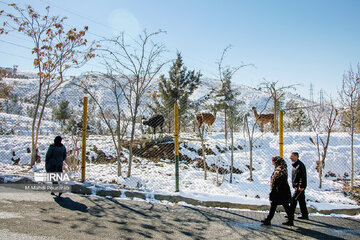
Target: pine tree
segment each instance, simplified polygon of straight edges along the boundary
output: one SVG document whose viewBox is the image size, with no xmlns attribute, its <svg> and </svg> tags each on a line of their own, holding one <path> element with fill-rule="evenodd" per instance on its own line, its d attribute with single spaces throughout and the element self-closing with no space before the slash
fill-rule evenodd
<svg viewBox="0 0 360 240">
<path fill-rule="evenodd" d="M 55 119 L 62 121 L 65 126 L 65 121 L 71 117 L 71 112 L 72 112 L 69 106 L 69 101 L 65 100 L 62 100 L 59 105 L 58 109 L 56 109 L 54 113 L 55 115 Z"/>
<path fill-rule="evenodd" d="M 223 111 L 225 115 L 225 121 L 231 123 L 232 120 L 235 127 L 240 123 L 242 118 L 240 113 L 238 109 L 243 102 L 239 101 L 237 97 L 240 93 L 235 89 L 233 89 L 231 85 L 231 81 L 233 74 L 230 68 L 226 68 L 222 74 L 222 79 L 220 89 L 215 89 L 217 88 L 212 89 L 211 94 L 216 100 L 212 108 L 217 111 Z M 227 128 L 227 126 L 224 127 Z"/>
<path fill-rule="evenodd" d="M 310 125 L 310 120 L 302 108 L 301 108 L 299 103 L 295 101 L 292 100 L 288 102 L 287 101 L 285 109 L 290 109 L 285 113 L 288 117 L 288 122 L 285 126 L 289 128 L 300 132 L 305 127 L 309 127 Z"/>
<path fill-rule="evenodd" d="M 199 72 L 195 73 L 196 70 L 188 71 L 182 60 L 181 53 L 178 52 L 176 60 L 170 68 L 168 79 L 164 75 L 160 76 L 159 86 L 160 96 L 160 101 L 154 95 L 153 98 L 156 106 L 149 106 L 155 112 L 161 112 L 164 116 L 165 120 L 168 124 L 168 131 L 171 131 L 173 115 L 174 104 L 178 101 L 179 107 L 179 117 L 181 127 L 185 127 L 189 121 L 190 117 L 188 113 L 191 106 L 191 102 L 190 98 L 191 95 L 199 85 L 200 81 L 201 73 Z"/>
</svg>

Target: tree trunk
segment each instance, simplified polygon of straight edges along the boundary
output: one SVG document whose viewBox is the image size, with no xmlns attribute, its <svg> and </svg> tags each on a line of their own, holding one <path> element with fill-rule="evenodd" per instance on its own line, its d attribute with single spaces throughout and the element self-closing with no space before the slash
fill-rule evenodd
<svg viewBox="0 0 360 240">
<path fill-rule="evenodd" d="M 132 119 L 132 125 L 131 136 L 129 150 L 129 157 L 128 170 L 127 177 L 130 177 L 131 175 L 132 160 L 133 156 L 133 146 L 135 131 L 135 122 L 136 118 L 134 116 Z"/>
<path fill-rule="evenodd" d="M 277 115 L 278 110 L 277 107 L 277 102 L 278 101 L 274 100 L 274 130 L 273 128 L 274 135 L 277 135 L 278 124 Z"/>
<path fill-rule="evenodd" d="M 122 171 L 120 155 L 121 149 L 121 145 L 120 128 L 120 121 L 118 121 L 117 128 L 117 147 L 115 144 L 116 148 L 117 158 L 118 167 L 117 176 L 122 176 Z"/>
<path fill-rule="evenodd" d="M 249 148 L 250 153 L 250 160 L 249 165 L 250 175 L 248 180 L 251 181 L 253 181 L 252 164 L 253 166 L 253 143 L 251 139 L 249 142 L 250 147 L 249 145 L 250 149 Z"/>
<path fill-rule="evenodd" d="M 354 128 L 352 125 L 351 132 L 351 183 L 350 185 L 352 191 L 354 187 Z"/>
<path fill-rule="evenodd" d="M 322 186 L 322 162 L 320 154 L 319 141 L 319 136 L 317 133 L 316 138 L 316 145 L 318 154 L 319 168 L 319 188 L 323 187 Z"/>
<path fill-rule="evenodd" d="M 199 127 L 201 141 L 202 145 L 202 156 L 203 160 L 204 174 L 204 180 L 207 180 L 207 168 L 205 152 L 204 135 L 204 123 L 200 129 Z"/>
<path fill-rule="evenodd" d="M 225 138 L 225 145 L 227 148 L 227 118 L 226 109 L 224 113 L 225 117 L 224 130 L 225 134 L 224 132 Z"/>
<path fill-rule="evenodd" d="M 320 190 L 322 187 L 322 175 L 323 163 L 324 162 L 320 161 L 319 172 L 319 177 L 320 181 L 319 186 Z"/>
<path fill-rule="evenodd" d="M 231 129 L 230 127 L 231 133 L 231 161 L 230 176 L 230 183 L 232 183 L 233 168 L 234 162 L 234 132 L 233 119 L 231 122 Z"/>
<path fill-rule="evenodd" d="M 32 150 L 30 166 L 33 166 L 35 164 L 36 158 L 36 150 L 37 146 L 36 133 L 35 135 L 36 130 L 36 126 L 37 114 L 39 107 L 40 103 L 38 102 L 34 110 L 34 114 L 32 124 Z"/>
</svg>

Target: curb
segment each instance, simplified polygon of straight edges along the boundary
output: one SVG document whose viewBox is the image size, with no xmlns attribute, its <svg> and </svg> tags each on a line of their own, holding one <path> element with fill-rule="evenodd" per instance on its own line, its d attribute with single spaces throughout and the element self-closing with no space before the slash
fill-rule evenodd
<svg viewBox="0 0 360 240">
<path fill-rule="evenodd" d="M 178 195 L 167 195 L 142 192 L 138 191 L 122 190 L 99 190 L 93 193 L 89 188 L 87 188 L 80 184 L 74 184 L 72 188 L 71 192 L 77 194 L 84 194 L 89 195 L 93 194 L 97 196 L 106 197 L 124 197 L 132 199 L 136 198 L 146 200 L 169 201 L 167 202 L 175 203 L 184 202 L 191 205 L 198 206 L 219 208 L 242 209 L 260 211 L 268 211 L 271 206 L 265 205 L 253 205 L 236 203 L 215 201 L 203 201 Z M 346 209 L 317 210 L 317 209 L 308 206 L 308 213 L 318 213 L 326 215 L 337 214 L 341 214 L 353 216 L 360 214 L 360 208 Z M 281 205 L 278 210 L 285 212 Z M 300 211 L 297 207 L 296 213 L 300 213 Z"/>
<path fill-rule="evenodd" d="M 85 195 L 94 195 L 102 197 L 120 197 L 124 198 L 149 200 L 166 201 L 176 204 L 180 202 L 184 202 L 190 205 L 208 207 L 220 208 L 241 209 L 260 211 L 268 211 L 271 206 L 265 205 L 253 205 L 236 203 L 215 201 L 203 201 L 178 195 L 166 195 L 153 193 L 149 193 L 138 191 L 124 190 L 126 189 L 118 190 L 108 190 L 102 189 L 94 191 L 89 187 L 84 186 L 84 184 L 71 184 L 71 193 Z M 341 209 L 319 210 L 308 206 L 308 213 L 318 213 L 326 215 L 337 214 L 341 214 L 348 215 L 352 216 L 360 214 L 360 207 L 351 209 Z M 36 182 L 31 178 L 23 177 L 16 181 L 10 182 L 13 184 L 40 184 Z M 6 184 L 4 177 L 0 176 L 0 184 Z M 277 209 L 284 212 L 282 205 Z M 299 209 L 297 208 L 295 213 L 300 213 Z"/>
</svg>

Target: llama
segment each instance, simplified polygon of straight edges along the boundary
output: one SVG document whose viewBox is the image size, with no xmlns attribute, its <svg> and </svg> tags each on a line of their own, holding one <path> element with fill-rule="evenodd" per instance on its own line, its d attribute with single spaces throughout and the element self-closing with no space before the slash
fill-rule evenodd
<svg viewBox="0 0 360 240">
<path fill-rule="evenodd" d="M 259 115 L 256 110 L 256 107 L 254 107 L 252 108 L 254 115 L 254 116 L 256 120 L 260 127 L 260 131 L 263 132 L 264 130 L 264 124 L 270 123 L 273 130 L 274 128 L 274 114 L 261 114 Z"/>
<path fill-rule="evenodd" d="M 160 126 L 162 132 L 163 130 L 164 119 L 163 115 L 159 114 L 155 114 L 157 115 L 154 115 L 150 118 L 147 120 L 143 120 L 143 124 L 153 128 L 153 132 L 155 135 L 156 131 L 156 127 Z"/>
<path fill-rule="evenodd" d="M 210 128 L 213 123 L 214 123 L 215 119 L 214 115 L 213 115 L 210 113 L 200 113 L 196 114 L 196 120 L 198 128 L 199 128 L 203 125 L 201 124 L 207 124 L 209 128 Z"/>
</svg>

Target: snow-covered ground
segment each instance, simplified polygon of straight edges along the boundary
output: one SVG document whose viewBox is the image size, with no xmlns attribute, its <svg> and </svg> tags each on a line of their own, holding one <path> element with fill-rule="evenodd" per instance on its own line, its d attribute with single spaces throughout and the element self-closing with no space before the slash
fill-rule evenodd
<svg viewBox="0 0 360 240">
<path fill-rule="evenodd" d="M 173 161 L 166 159 L 156 162 L 135 157 L 130 178 L 117 177 L 117 164 L 86 164 L 86 181 L 96 183 L 100 187 L 134 189 L 147 192 L 163 194 L 180 195 L 206 201 L 221 201 L 245 204 L 263 205 L 270 204 L 268 200 L 270 177 L 274 167 L 271 163 L 271 158 L 278 154 L 278 137 L 270 133 L 261 134 L 257 128 L 255 136 L 256 141 L 253 151 L 253 181 L 249 182 L 249 143 L 242 133 L 236 133 L 234 137 L 234 167 L 242 174 L 233 174 L 232 184 L 228 174 L 218 176 L 219 185 L 216 185 L 217 174 L 209 171 L 207 180 L 204 180 L 204 170 L 195 163 L 180 162 L 180 192 L 175 194 L 175 171 Z M 344 132 L 336 132 L 332 133 L 325 164 L 322 188 L 319 188 L 319 175 L 316 170 L 317 152 L 315 147 L 309 139 L 315 137 L 313 133 L 307 132 L 286 132 L 284 136 L 284 157 L 287 161 L 289 174 L 289 184 L 291 179 L 291 164 L 288 157 L 292 151 L 300 152 L 300 159 L 306 164 L 308 176 L 308 187 L 306 191 L 308 205 L 320 210 L 351 208 L 359 208 L 358 204 L 343 193 L 343 185 L 335 180 L 344 178 L 348 180 L 351 172 L 350 151 L 350 136 Z M 31 146 L 31 118 L 26 117 L 26 110 L 32 106 L 25 99 L 31 99 L 36 93 L 36 79 L 4 79 L 4 82 L 13 86 L 14 92 L 21 100 L 17 105 L 21 111 L 21 115 L 0 113 L 0 129 L 12 130 L 9 135 L 0 135 L 0 175 L 7 175 L 7 180 L 11 181 L 14 175 L 33 176 L 35 172 L 44 172 L 44 160 L 47 149 L 56 135 L 60 134 L 60 123 L 51 121 L 51 108 L 47 108 L 45 112 L 45 118 L 42 123 L 38 145 L 39 152 L 42 161 L 30 170 L 27 165 L 30 161 L 30 155 L 26 149 Z M 230 169 L 230 158 L 231 154 L 226 145 L 223 130 L 224 124 L 220 112 L 212 128 L 212 133 L 206 135 L 206 147 L 216 154 L 206 156 L 207 166 L 214 164 L 225 169 Z M 268 97 L 266 93 L 244 86 L 239 86 L 239 99 L 245 103 L 242 107 L 245 113 L 251 113 L 251 107 L 255 106 L 262 110 Z M 115 151 L 110 136 L 94 136 L 90 135 L 87 141 L 87 150 L 90 160 L 98 155 L 91 149 L 95 146 L 107 155 L 115 156 Z M 196 134 L 181 134 L 180 153 L 193 160 L 201 158 L 196 151 L 201 150 L 201 144 Z M 51 101 L 55 105 L 62 99 L 68 100 L 75 111 L 79 109 L 79 102 L 83 94 L 68 83 L 55 94 Z M 205 97 L 212 87 L 216 87 L 219 83 L 215 81 L 206 79 L 190 98 L 195 101 Z M 360 181 L 360 135 L 355 135 L 355 176 L 358 186 Z M 108 106 L 112 104 L 109 92 L 99 88 L 97 92 L 101 97 L 101 104 Z M 71 136 L 63 136 L 65 144 L 68 150 L 72 149 L 73 142 Z M 122 176 L 126 176 L 128 166 L 125 161 L 122 165 Z M 19 166 L 12 166 L 13 151 L 15 159 L 20 158 Z M 294 99 L 294 95 L 286 94 L 284 102 Z M 249 116 L 250 126 L 255 119 Z M 76 172 L 75 176 L 79 179 L 80 173 Z M 124 160 L 128 157 L 125 150 Z M 298 97 L 297 101 L 306 101 Z M 138 127 L 136 134 L 141 134 Z M 266 112 L 272 103 L 268 104 Z M 1 104 L 6 100 L 0 100 Z"/>
<path fill-rule="evenodd" d="M 242 146 L 234 152 L 234 167 L 242 171 L 242 174 L 233 174 L 233 183 L 229 183 L 229 174 L 219 176 L 220 186 L 216 186 L 216 173 L 208 171 L 208 178 L 204 181 L 204 173 L 202 168 L 196 167 L 196 163 L 191 164 L 181 161 L 180 166 L 180 193 L 175 193 L 175 171 L 173 162 L 167 158 L 159 162 L 153 162 L 135 157 L 130 178 L 117 176 L 117 164 L 86 164 L 86 181 L 102 184 L 102 187 L 133 189 L 154 193 L 175 195 L 179 194 L 183 196 L 205 201 L 221 201 L 245 204 L 262 205 L 268 204 L 269 182 L 273 167 L 271 163 L 271 157 L 278 154 L 278 137 L 270 133 L 262 134 L 258 133 L 253 155 L 253 182 L 248 181 L 249 169 L 245 166 L 249 164 L 249 150 L 247 142 L 241 134 L 235 135 L 235 146 Z M 308 187 L 306 191 L 308 205 L 320 210 L 354 208 L 359 208 L 356 202 L 345 196 L 342 190 L 343 185 L 333 180 L 350 174 L 350 147 L 348 134 L 342 133 L 333 133 L 323 174 L 334 173 L 337 177 L 324 177 L 322 188 L 319 188 L 319 176 L 315 169 L 316 151 L 314 145 L 309 141 L 310 133 L 286 133 L 284 137 L 284 154 L 288 165 L 289 175 L 289 184 L 291 180 L 291 164 L 288 156 L 291 151 L 299 151 L 301 160 L 305 163 L 308 173 Z M 27 147 L 31 147 L 31 136 L 0 136 L 1 147 L 0 154 L 0 160 L 1 174 L 31 176 L 36 172 L 44 172 L 44 157 L 48 146 L 53 140 L 54 136 L 41 136 L 39 140 L 39 151 L 42 161 L 32 169 L 24 165 L 30 162 L 30 154 L 26 152 Z M 220 152 L 225 147 L 224 135 L 220 133 L 207 135 L 206 145 L 217 155 L 207 155 L 207 162 L 209 166 L 214 163 L 226 169 L 230 167 L 230 151 Z M 90 136 L 87 142 L 87 149 L 90 159 L 97 156 L 92 150 L 94 145 L 108 155 L 115 156 L 110 137 L 102 136 Z M 201 143 L 197 141 L 182 141 L 180 147 L 180 153 L 193 158 L 200 157 L 193 151 L 201 149 Z M 355 159 L 359 159 L 360 147 L 360 136 L 357 134 L 355 141 Z M 12 166 L 11 156 L 13 151 L 20 160 L 20 166 Z M 64 144 L 70 149 L 72 144 L 70 137 L 64 136 Z M 359 179 L 360 162 L 356 161 L 356 178 Z M 122 168 L 123 176 L 126 176 L 128 164 L 124 163 Z M 80 171 L 74 175 L 80 178 Z M 185 138 L 189 139 L 190 135 Z"/>
</svg>

